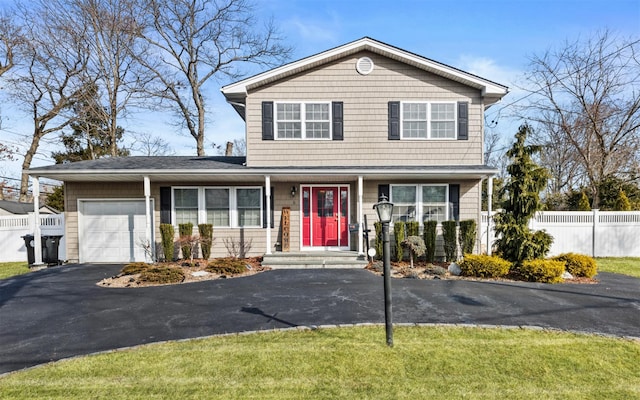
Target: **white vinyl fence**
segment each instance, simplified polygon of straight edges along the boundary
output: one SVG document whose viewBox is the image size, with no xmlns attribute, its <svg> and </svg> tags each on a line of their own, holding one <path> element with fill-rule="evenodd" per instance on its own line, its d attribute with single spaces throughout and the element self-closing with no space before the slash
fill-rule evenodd
<svg viewBox="0 0 640 400">
<path fill-rule="evenodd" d="M 585 212 L 571 211 L 546 211 L 537 213 L 530 223 L 530 228 L 537 230 L 545 229 L 554 239 L 549 255 L 551 256 L 569 252 L 591 255 L 595 257 L 640 257 L 640 211 L 626 212 L 614 212 L 594 210 Z M 495 242 L 494 222 L 491 222 L 491 231 L 487 233 L 487 225 L 488 219 L 487 212 L 482 212 L 482 250 L 485 251 L 487 247 L 487 235 L 489 243 Z"/>
<path fill-rule="evenodd" d="M 24 239 L 21 237 L 28 234 L 33 236 L 35 224 L 35 217 L 33 213 L 26 215 L 0 216 L 0 262 L 27 261 L 27 250 Z M 65 228 L 64 214 L 40 214 L 41 232 L 41 236 L 64 235 Z M 66 259 L 66 241 L 64 236 L 63 236 L 59 244 L 58 253 L 58 257 L 61 261 Z"/>
</svg>

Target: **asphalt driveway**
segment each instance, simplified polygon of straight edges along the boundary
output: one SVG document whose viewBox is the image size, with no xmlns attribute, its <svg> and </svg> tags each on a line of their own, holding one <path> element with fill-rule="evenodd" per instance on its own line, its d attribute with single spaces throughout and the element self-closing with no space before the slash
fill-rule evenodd
<svg viewBox="0 0 640 400">
<path fill-rule="evenodd" d="M 129 289 L 102 288 L 95 285 L 100 279 L 117 274 L 120 265 L 68 265 L 49 269 L 0 281 L 0 374 L 63 358 L 152 342 L 197 337 L 223 333 L 301 326 L 384 322 L 382 278 L 360 269 L 275 270 L 244 278 L 201 282 L 182 285 Z M 640 280 L 620 275 L 601 273 L 597 285 L 560 284 L 552 285 L 528 283 L 392 279 L 394 323 L 435 323 L 537 326 L 623 336 L 640 337 Z"/>
</svg>

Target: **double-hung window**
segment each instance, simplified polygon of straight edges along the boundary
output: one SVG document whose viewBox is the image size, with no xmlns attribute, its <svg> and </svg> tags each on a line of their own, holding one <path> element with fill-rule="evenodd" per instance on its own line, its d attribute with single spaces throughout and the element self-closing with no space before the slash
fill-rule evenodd
<svg viewBox="0 0 640 400">
<path fill-rule="evenodd" d="M 444 184 L 426 184 L 422 185 L 391 185 L 391 200 L 394 204 L 394 209 L 392 221 L 417 221 L 421 224 L 426 220 L 434 220 L 440 222 L 447 220 L 451 214 L 448 199 L 448 185 Z"/>
<path fill-rule="evenodd" d="M 276 139 L 331 139 L 331 123 L 330 102 L 286 102 L 284 103 L 276 103 Z"/>
<path fill-rule="evenodd" d="M 195 226 L 200 223 L 208 223 L 218 227 L 262 227 L 263 206 L 262 199 L 262 187 L 190 187 L 188 188 L 173 188 L 173 198 L 175 221 L 175 225 L 190 222 Z"/>
<path fill-rule="evenodd" d="M 198 223 L 198 188 L 179 188 L 174 190 L 174 201 L 176 225 L 187 223 L 192 223 L 195 227 Z"/>
<path fill-rule="evenodd" d="M 401 131 L 403 139 L 456 139 L 456 103 L 452 102 L 444 102 L 440 103 L 432 102 L 401 102 Z"/>
</svg>

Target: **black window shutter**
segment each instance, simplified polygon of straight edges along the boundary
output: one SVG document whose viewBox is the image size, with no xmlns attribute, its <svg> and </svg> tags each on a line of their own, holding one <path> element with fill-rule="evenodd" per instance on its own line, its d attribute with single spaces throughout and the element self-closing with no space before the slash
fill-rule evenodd
<svg viewBox="0 0 640 400">
<path fill-rule="evenodd" d="M 387 199 L 390 200 L 390 185 L 388 184 L 380 184 L 382 185 L 378 185 L 378 199 L 375 201 L 377 202 L 383 194 Z"/>
<path fill-rule="evenodd" d="M 162 223 L 171 224 L 171 210 L 172 206 L 171 199 L 171 187 L 160 187 L 160 222 Z"/>
<path fill-rule="evenodd" d="M 270 227 L 274 229 L 274 188 L 275 187 L 271 186 L 271 195 L 270 210 L 266 211 L 266 190 L 263 186 L 263 211 L 264 209 L 263 218 L 263 228 L 267 228 L 266 219 L 266 213 L 269 212 L 270 214 Z"/>
<path fill-rule="evenodd" d="M 400 102 L 396 101 L 389 101 L 388 104 L 388 140 L 400 140 Z"/>
<path fill-rule="evenodd" d="M 458 102 L 458 140 L 468 140 L 468 102 Z"/>
<path fill-rule="evenodd" d="M 273 102 L 262 102 L 262 140 L 274 140 L 274 106 Z"/>
<path fill-rule="evenodd" d="M 452 205 L 452 211 L 453 215 L 449 218 L 459 222 L 460 197 L 460 184 L 449 184 L 449 201 Z"/>
<path fill-rule="evenodd" d="M 343 102 L 332 102 L 333 136 L 333 140 L 344 140 L 343 133 Z"/>
</svg>

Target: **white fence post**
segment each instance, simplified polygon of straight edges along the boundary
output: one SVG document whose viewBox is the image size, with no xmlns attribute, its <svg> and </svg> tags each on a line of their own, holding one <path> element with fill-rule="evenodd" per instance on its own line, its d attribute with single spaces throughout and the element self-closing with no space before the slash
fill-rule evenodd
<svg viewBox="0 0 640 400">
<path fill-rule="evenodd" d="M 597 245 L 596 247 L 597 239 L 597 228 L 599 224 L 599 209 L 594 209 L 592 210 L 593 214 L 592 229 L 592 257 L 596 257 L 596 251 Z"/>
</svg>

